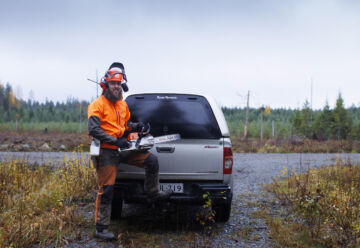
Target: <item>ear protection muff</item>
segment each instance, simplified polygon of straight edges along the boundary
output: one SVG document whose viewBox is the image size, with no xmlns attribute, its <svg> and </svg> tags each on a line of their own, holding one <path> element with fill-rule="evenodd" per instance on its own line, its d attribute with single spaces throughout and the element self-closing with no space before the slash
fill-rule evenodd
<svg viewBox="0 0 360 248">
<path fill-rule="evenodd" d="M 108 88 L 108 84 L 105 80 L 105 78 L 102 78 L 100 82 L 100 85 L 103 90 L 107 89 Z"/>
<path fill-rule="evenodd" d="M 126 82 L 124 83 L 121 84 L 121 85 L 124 92 L 127 92 L 129 89 Z"/>
</svg>

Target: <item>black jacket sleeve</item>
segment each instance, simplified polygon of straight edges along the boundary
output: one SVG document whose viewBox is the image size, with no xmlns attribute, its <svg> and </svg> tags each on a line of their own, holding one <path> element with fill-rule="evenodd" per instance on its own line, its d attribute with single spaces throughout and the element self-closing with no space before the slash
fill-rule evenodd
<svg viewBox="0 0 360 248">
<path fill-rule="evenodd" d="M 106 133 L 100 128 L 100 119 L 96 116 L 90 116 L 90 117 L 88 120 L 88 131 L 91 136 L 99 140 L 101 141 L 99 142 L 104 142 L 113 145 L 115 145 L 117 139 Z"/>
</svg>

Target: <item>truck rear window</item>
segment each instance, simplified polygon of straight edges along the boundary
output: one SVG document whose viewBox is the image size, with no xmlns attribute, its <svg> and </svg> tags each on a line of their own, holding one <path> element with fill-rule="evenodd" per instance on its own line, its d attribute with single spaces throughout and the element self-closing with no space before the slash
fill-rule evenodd
<svg viewBox="0 0 360 248">
<path fill-rule="evenodd" d="M 183 139 L 219 139 L 221 136 L 221 132 L 212 110 L 207 100 L 203 96 L 172 94 L 143 94 L 139 95 L 131 95 L 126 99 L 131 115 L 131 121 L 136 122 L 141 121 L 145 123 L 149 122 L 151 126 L 151 134 L 156 137 L 157 136 L 179 133 Z"/>
</svg>

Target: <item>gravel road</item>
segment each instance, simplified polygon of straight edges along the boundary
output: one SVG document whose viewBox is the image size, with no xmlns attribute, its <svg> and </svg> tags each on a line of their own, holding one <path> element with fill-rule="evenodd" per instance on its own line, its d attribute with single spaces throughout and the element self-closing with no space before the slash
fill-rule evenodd
<svg viewBox="0 0 360 248">
<path fill-rule="evenodd" d="M 335 164 L 339 158 L 344 161 L 349 160 L 355 163 L 360 161 L 360 154 L 234 154 L 234 167 L 233 171 L 234 179 L 234 194 L 231 218 L 227 223 L 214 225 L 215 230 L 206 246 L 213 247 L 271 247 L 271 242 L 268 236 L 268 229 L 262 219 L 258 219 L 251 214 L 259 209 L 253 203 L 261 200 L 261 190 L 263 185 L 272 182 L 272 178 L 279 176 L 285 166 L 290 171 L 293 167 L 298 173 L 305 172 L 309 166 L 316 168 L 325 165 Z M 9 157 L 18 158 L 23 158 L 38 163 L 51 160 L 55 164 L 63 160 L 64 156 L 80 158 L 81 154 L 67 153 L 8 153 L 0 152 L 0 161 Z M 67 247 L 116 247 L 117 243 L 110 243 L 98 242 L 90 236 L 85 238 L 79 243 L 70 243 Z M 125 205 L 124 214 L 124 219 L 129 222 L 128 219 L 138 216 L 142 216 L 144 209 Z M 164 235 L 164 240 L 158 242 L 162 246 L 168 246 L 177 247 L 176 243 L 172 244 L 168 239 L 168 236 Z M 161 233 L 169 231 L 165 228 Z M 198 232 L 201 238 L 202 233 Z"/>
<path fill-rule="evenodd" d="M 89 157 L 88 153 L 63 152 L 0 152 L 0 161 L 2 161 L 11 159 L 24 160 L 29 162 L 29 164 L 41 164 L 45 163 L 49 165 L 57 166 L 61 165 L 65 158 L 72 159 L 83 160 L 83 159 L 87 160 Z"/>
</svg>

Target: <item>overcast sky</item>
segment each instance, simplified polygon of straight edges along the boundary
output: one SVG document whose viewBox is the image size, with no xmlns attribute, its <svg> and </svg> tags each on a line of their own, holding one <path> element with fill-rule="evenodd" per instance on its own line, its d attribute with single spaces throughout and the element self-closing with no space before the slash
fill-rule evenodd
<svg viewBox="0 0 360 248">
<path fill-rule="evenodd" d="M 0 83 L 10 82 L 22 98 L 27 99 L 32 89 L 36 100 L 65 101 L 69 95 L 86 101 L 96 98 L 96 86 L 85 79 L 90 78 L 95 79 L 97 69 L 101 78 L 112 61 L 124 62 L 129 82 L 130 93 L 143 92 L 193 92 L 213 95 L 221 106 L 246 106 L 246 93 L 250 90 L 250 106 L 255 107 L 268 105 L 273 108 L 283 107 L 300 108 L 307 98 L 310 102 L 311 84 L 313 80 L 313 108 L 322 108 L 327 100 L 332 107 L 340 90 L 347 106 L 354 104 L 360 107 L 360 0 L 292 0 L 274 1 L 268 0 L 228 1 L 223 0 L 189 1 L 95 1 L 55 0 L 34 1 L 0 0 Z"/>
</svg>

